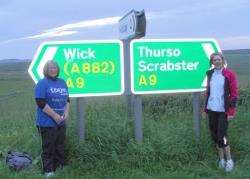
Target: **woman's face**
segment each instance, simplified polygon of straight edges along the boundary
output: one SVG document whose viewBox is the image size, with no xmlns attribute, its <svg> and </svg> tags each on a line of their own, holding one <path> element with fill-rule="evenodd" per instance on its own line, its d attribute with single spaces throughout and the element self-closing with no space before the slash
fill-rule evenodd
<svg viewBox="0 0 250 179">
<path fill-rule="evenodd" d="M 58 73 L 58 69 L 56 65 L 52 63 L 49 63 L 48 66 L 48 75 L 51 77 L 56 77 Z"/>
<path fill-rule="evenodd" d="M 215 55 L 212 60 L 212 63 L 216 69 L 221 69 L 223 66 L 223 60 L 219 55 Z"/>
</svg>

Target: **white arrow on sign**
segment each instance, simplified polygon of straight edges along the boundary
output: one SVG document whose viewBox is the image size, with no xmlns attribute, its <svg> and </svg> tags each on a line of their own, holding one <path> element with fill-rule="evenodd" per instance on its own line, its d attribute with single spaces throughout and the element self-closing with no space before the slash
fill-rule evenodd
<svg viewBox="0 0 250 179">
<path fill-rule="evenodd" d="M 43 78 L 44 77 L 43 73 L 43 69 L 46 62 L 50 60 L 54 60 L 53 59 L 58 49 L 58 46 L 51 46 L 53 47 L 48 47 L 45 51 L 43 55 L 42 59 L 37 69 L 37 72 L 40 78 Z M 38 78 L 37 80 L 34 74 L 33 75 L 32 69 L 35 64 L 35 62 L 33 59 L 29 67 L 28 72 L 32 78 L 35 82 L 36 83 L 38 82 Z M 36 53 L 35 58 L 37 58 L 41 51 L 43 47 L 43 45 L 41 45 Z"/>
<path fill-rule="evenodd" d="M 203 49 L 205 52 L 208 58 L 209 59 L 210 59 L 210 55 L 215 52 L 214 49 L 210 43 L 203 43 L 202 45 Z M 207 80 L 207 75 L 203 81 L 201 86 L 204 87 L 206 86 Z"/>
<path fill-rule="evenodd" d="M 41 77 L 39 78 L 43 78 L 44 77 L 43 72 L 44 65 L 45 65 L 47 61 L 52 60 L 53 60 L 54 57 L 57 51 L 58 47 L 56 46 L 54 47 L 48 47 L 45 52 L 42 58 L 37 70 L 38 74 Z"/>
<path fill-rule="evenodd" d="M 202 45 L 203 49 L 205 52 L 209 60 L 210 60 L 210 58 L 211 54 L 215 52 L 213 46 L 209 43 L 203 43 Z M 207 76 L 206 76 L 202 83 L 202 87 L 206 87 L 207 83 L 206 85 L 207 81 Z M 217 46 L 217 50 L 218 48 L 221 53 L 221 51 L 219 47 L 220 46 Z M 218 44 L 216 43 L 215 43 L 216 45 Z"/>
</svg>

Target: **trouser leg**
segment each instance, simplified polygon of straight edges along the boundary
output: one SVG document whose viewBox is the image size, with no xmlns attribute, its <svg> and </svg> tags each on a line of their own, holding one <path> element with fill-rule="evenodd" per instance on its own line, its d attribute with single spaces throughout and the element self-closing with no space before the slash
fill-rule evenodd
<svg viewBox="0 0 250 179">
<path fill-rule="evenodd" d="M 218 140 L 217 142 L 217 136 L 218 122 L 216 113 L 212 111 L 208 111 L 209 126 L 211 137 L 216 144 L 217 144 Z"/>
<path fill-rule="evenodd" d="M 225 113 L 220 112 L 218 115 L 218 125 L 217 132 L 218 144 L 219 148 L 224 148 L 228 146 L 228 139 L 227 134 L 228 124 L 227 117 Z"/>
<path fill-rule="evenodd" d="M 60 166 L 61 166 L 61 167 L 65 165 L 66 160 L 65 153 L 65 146 L 66 130 L 66 126 L 64 125 L 57 128 L 57 133 L 55 147 L 55 155 L 54 157 L 55 169 Z"/>
<path fill-rule="evenodd" d="M 55 147 L 55 143 L 56 137 L 55 128 L 51 127 L 41 127 L 39 128 L 42 140 L 42 153 L 41 155 L 43 167 L 43 171 L 46 172 L 50 172 L 54 171 L 54 163 Z"/>
</svg>

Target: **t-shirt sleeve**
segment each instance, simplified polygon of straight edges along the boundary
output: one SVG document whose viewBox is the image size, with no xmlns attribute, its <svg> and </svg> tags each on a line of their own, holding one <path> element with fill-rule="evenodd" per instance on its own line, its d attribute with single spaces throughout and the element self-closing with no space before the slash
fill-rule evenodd
<svg viewBox="0 0 250 179">
<path fill-rule="evenodd" d="M 69 93 L 67 83 L 63 80 L 68 94 L 67 97 L 67 102 L 70 103 Z"/>
<path fill-rule="evenodd" d="M 45 99 L 46 97 L 46 83 L 45 85 L 44 81 L 39 81 L 35 87 L 35 98 L 41 98 Z"/>
<path fill-rule="evenodd" d="M 69 93 L 67 83 L 66 84 L 65 80 L 62 81 L 64 82 L 68 95 L 69 98 Z"/>
</svg>

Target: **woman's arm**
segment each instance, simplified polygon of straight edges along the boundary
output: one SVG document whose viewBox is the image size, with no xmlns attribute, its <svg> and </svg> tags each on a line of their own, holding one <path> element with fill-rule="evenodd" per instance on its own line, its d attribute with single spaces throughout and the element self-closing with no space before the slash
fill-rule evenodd
<svg viewBox="0 0 250 179">
<path fill-rule="evenodd" d="M 50 116 L 51 117 L 58 123 L 60 123 L 62 121 L 63 117 L 58 114 L 57 114 L 47 103 L 43 109 L 43 112 Z"/>
<path fill-rule="evenodd" d="M 47 104 L 46 103 L 45 99 L 41 98 L 36 98 L 36 102 L 39 108 L 41 108 L 43 112 L 50 116 L 51 118 L 55 120 L 55 122 L 60 123 L 62 120 L 62 116 L 61 116 L 58 114 Z"/>
<path fill-rule="evenodd" d="M 63 117 L 64 121 L 66 119 L 68 119 L 69 115 L 70 106 L 70 102 L 69 98 L 68 98 L 65 108 L 64 114 Z"/>
<path fill-rule="evenodd" d="M 238 84 L 237 80 L 236 75 L 233 71 L 231 74 L 230 87 L 230 107 L 236 108 L 234 107 L 236 107 L 236 103 L 238 98 Z"/>
</svg>

